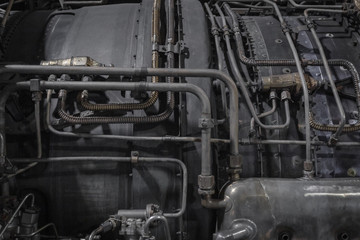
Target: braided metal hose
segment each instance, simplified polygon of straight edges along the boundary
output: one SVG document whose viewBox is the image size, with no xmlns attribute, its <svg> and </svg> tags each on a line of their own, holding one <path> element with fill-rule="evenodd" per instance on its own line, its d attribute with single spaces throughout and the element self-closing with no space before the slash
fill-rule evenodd
<svg viewBox="0 0 360 240">
<path fill-rule="evenodd" d="M 329 59 L 328 64 L 332 66 L 341 66 L 347 69 L 351 75 L 354 86 L 356 97 L 356 103 L 359 114 L 360 112 L 360 79 L 359 74 L 354 65 L 350 61 L 342 59 Z M 248 65 L 253 66 L 295 66 L 296 62 L 293 60 L 260 60 L 250 59 L 246 57 L 238 46 L 238 51 L 241 62 Z M 336 129 L 340 126 L 336 125 L 326 125 L 316 122 L 310 114 L 310 126 L 315 129 L 322 131 L 327 131 L 336 132 Z M 319 60 L 302 60 L 302 66 L 323 66 L 323 61 L 318 59 Z M 360 130 L 360 122 L 359 125 L 345 125 L 343 132 L 351 132 Z"/>
<path fill-rule="evenodd" d="M 356 100 L 357 108 L 360 115 L 360 79 L 359 74 L 355 67 L 350 61 L 341 59 L 329 59 L 328 61 L 329 65 L 336 66 L 341 66 L 347 69 L 351 75 L 353 81 L 355 93 L 356 95 Z M 321 62 L 320 60 L 319 65 L 322 65 L 322 61 Z"/>
<path fill-rule="evenodd" d="M 339 127 L 339 125 L 335 124 L 330 125 L 328 124 L 322 124 L 314 120 L 312 113 L 311 112 L 309 116 L 310 120 L 310 126 L 315 129 L 321 131 L 323 131 L 336 132 Z M 360 123 L 357 123 L 353 125 L 347 124 L 345 125 L 342 131 L 347 133 L 356 131 L 360 130 Z"/>
<path fill-rule="evenodd" d="M 146 102 L 140 103 L 120 103 L 100 104 L 93 104 L 88 101 L 88 95 L 83 93 L 81 95 L 80 102 L 82 107 L 87 110 L 96 111 L 102 111 L 123 110 L 137 110 L 146 109 L 154 105 L 158 98 L 158 92 L 153 91 L 150 96 L 150 97 Z M 156 83 L 159 81 L 155 80 L 157 81 L 151 81 Z"/>
<path fill-rule="evenodd" d="M 359 114 L 360 112 L 360 79 L 359 74 L 354 65 L 350 61 L 342 59 L 329 59 L 328 64 L 332 66 L 340 66 L 344 67 L 348 70 L 351 75 L 354 86 L 356 97 L 356 103 Z M 295 60 L 261 60 L 249 59 L 243 54 L 239 48 L 238 49 L 239 55 L 241 62 L 248 65 L 255 66 L 295 66 Z M 339 125 L 327 125 L 316 122 L 311 114 L 309 115 L 310 121 L 310 126 L 317 130 L 334 132 L 338 129 Z M 322 66 L 324 61 L 320 60 L 303 60 L 302 62 L 303 66 Z M 360 130 L 360 123 L 353 125 L 345 125 L 343 132 L 352 132 Z"/>
<path fill-rule="evenodd" d="M 59 94 L 58 103 L 58 113 L 61 118 L 67 122 L 73 124 L 80 124 L 84 125 L 89 124 L 100 124 L 123 123 L 154 123 L 163 121 L 170 117 L 173 111 L 175 103 L 174 102 L 174 93 L 170 92 L 167 93 L 168 104 L 168 108 L 163 112 L 157 115 L 140 117 L 128 116 L 109 116 L 111 117 L 106 116 L 84 117 L 80 117 L 71 115 L 67 113 L 65 109 L 66 104 L 67 90 L 61 90 Z"/>
<path fill-rule="evenodd" d="M 87 110 L 96 111 L 103 111 L 124 110 L 138 110 L 145 109 L 149 107 L 155 103 L 157 99 L 156 99 L 151 96 L 146 102 L 142 103 L 118 103 L 98 104 L 94 104 L 89 102 L 88 97 L 88 92 L 89 91 L 85 90 L 78 94 L 78 102 L 80 102 L 82 108 Z M 157 94 L 159 93 L 157 92 L 151 92 Z M 158 97 L 157 95 L 156 98 Z"/>
<path fill-rule="evenodd" d="M 152 91 L 150 96 L 148 100 L 142 103 L 128 103 L 106 104 L 93 104 L 89 103 L 86 94 L 83 99 L 82 97 L 80 102 L 83 108 L 88 110 L 95 111 L 123 110 L 137 110 L 146 109 L 154 105 L 158 98 L 159 94 L 157 91 Z M 159 53 L 157 47 L 159 43 L 160 37 L 160 16 L 161 0 L 154 0 L 153 8 L 152 13 L 152 27 L 151 29 L 153 49 L 152 52 L 152 68 L 159 68 Z M 151 82 L 155 83 L 159 82 L 159 77 L 153 75 Z"/>
</svg>

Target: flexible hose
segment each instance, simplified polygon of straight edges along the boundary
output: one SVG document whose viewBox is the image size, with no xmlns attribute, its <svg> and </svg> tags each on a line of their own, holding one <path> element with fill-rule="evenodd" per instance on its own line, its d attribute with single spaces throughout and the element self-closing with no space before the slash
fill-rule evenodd
<svg viewBox="0 0 360 240">
<path fill-rule="evenodd" d="M 157 91 L 152 91 L 150 97 L 146 102 L 140 103 L 127 103 L 105 104 L 93 104 L 89 103 L 87 97 L 81 99 L 81 104 L 85 109 L 95 111 L 99 111 L 122 110 L 137 110 L 146 109 L 154 105 L 158 98 L 159 94 Z M 153 8 L 152 13 L 152 42 L 153 46 L 152 55 L 152 68 L 159 68 L 159 53 L 157 48 L 159 43 L 160 35 L 160 16 L 161 0 L 154 0 Z M 152 82 L 155 83 L 159 82 L 159 77 L 153 75 Z"/>
<path fill-rule="evenodd" d="M 310 123 L 311 127 L 317 130 L 323 131 L 336 132 L 339 127 L 339 125 L 337 124 L 322 124 L 316 121 L 313 116 L 314 115 L 310 114 Z M 345 124 L 343 129 L 342 131 L 347 133 L 351 132 L 358 131 L 360 130 L 360 122 L 353 125 L 347 124 Z"/>
<path fill-rule="evenodd" d="M 80 117 L 71 115 L 67 113 L 65 109 L 66 104 L 67 90 L 61 90 L 59 94 L 58 105 L 58 112 L 59 116 L 67 122 L 73 124 L 100 124 L 123 123 L 153 123 L 160 122 L 165 120 L 172 114 L 174 106 L 174 101 L 169 101 L 174 98 L 170 97 L 169 96 L 174 94 L 172 93 L 168 94 L 168 99 L 169 107 L 163 112 L 157 115 L 141 117 L 127 116 L 114 116 L 106 117 L 108 116 L 101 117 L 103 116 L 89 117 Z"/>
<path fill-rule="evenodd" d="M 79 94 L 79 100 L 81 104 L 82 107 L 87 110 L 96 111 L 104 111 L 125 110 L 139 110 L 148 108 L 154 104 L 157 101 L 152 98 L 153 94 L 146 102 L 142 103 L 118 103 L 98 104 L 93 104 L 89 102 L 87 93 L 83 92 Z M 156 93 L 157 94 L 157 92 L 153 92 L 151 93 Z"/>
<path fill-rule="evenodd" d="M 238 53 L 239 58 L 241 62 L 247 65 L 252 66 L 296 66 L 295 60 L 289 59 L 279 59 L 261 60 L 251 59 L 246 57 L 242 46 L 242 41 L 239 28 L 234 27 L 233 30 L 235 34 Z M 359 74 L 354 65 L 350 61 L 343 59 L 328 59 L 328 64 L 332 66 L 341 66 L 347 69 L 351 75 L 354 86 L 356 96 L 356 100 L 357 108 L 360 114 L 360 79 Z M 316 122 L 312 117 L 310 126 L 315 129 L 322 131 L 333 131 L 327 129 L 334 129 L 335 125 L 326 125 Z M 320 59 L 314 60 L 302 60 L 302 66 L 323 66 L 324 62 Z M 234 22 L 236 18 L 235 14 L 226 3 L 224 6 Z M 360 130 L 350 125 L 345 125 L 344 132 L 350 132 Z"/>
</svg>

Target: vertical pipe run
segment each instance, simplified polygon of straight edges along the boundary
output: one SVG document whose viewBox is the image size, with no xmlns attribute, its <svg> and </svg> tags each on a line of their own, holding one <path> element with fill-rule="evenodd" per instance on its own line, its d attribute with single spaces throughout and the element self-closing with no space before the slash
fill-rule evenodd
<svg viewBox="0 0 360 240">
<path fill-rule="evenodd" d="M 34 207 L 35 202 L 35 198 L 34 194 L 30 193 L 25 196 L 16 209 L 9 220 L 2 229 L 0 233 L 0 239 L 2 239 L 5 232 L 8 228 L 12 222 L 19 212 L 21 208 L 25 203 L 28 198 L 32 198 L 31 205 L 31 207 Z"/>
<path fill-rule="evenodd" d="M 153 6 L 152 19 L 152 45 L 153 43 L 152 50 L 152 68 L 159 68 L 159 55 L 158 46 L 160 38 L 160 18 L 161 0 L 154 0 Z M 152 76 L 152 82 L 156 82 L 160 81 L 158 76 Z M 158 92 L 153 91 L 152 94 L 151 98 L 156 98 L 156 100 L 158 96 Z"/>
<path fill-rule="evenodd" d="M 309 163 L 312 163 L 311 156 L 311 143 L 310 120 L 310 113 L 309 94 L 303 70 L 301 64 L 300 58 L 296 48 L 293 40 L 291 37 L 290 33 L 287 28 L 287 25 L 282 16 L 277 4 L 272 1 L 268 0 L 261 0 L 271 5 L 272 5 L 275 10 L 276 14 L 277 15 L 281 25 L 282 26 L 286 37 L 291 49 L 300 78 L 303 92 L 304 96 L 304 100 L 305 122 L 305 128 L 306 150 L 306 158 L 305 162 L 306 162 L 310 165 Z M 303 169 L 306 171 L 310 172 L 313 170 L 311 169 Z"/>
<path fill-rule="evenodd" d="M 143 234 L 146 239 L 150 237 L 150 225 L 156 221 L 158 221 L 163 222 L 165 230 L 165 239 L 167 240 L 171 240 L 171 237 L 169 225 L 167 219 L 163 216 L 159 215 L 156 215 L 152 216 L 148 219 L 146 221 L 143 228 L 144 234 Z"/>
<path fill-rule="evenodd" d="M 234 54 L 231 48 L 230 39 L 228 35 L 229 30 L 226 22 L 225 17 L 217 3 L 215 6 L 220 15 L 222 19 L 222 23 L 224 27 L 223 29 L 225 33 L 225 40 L 227 48 L 231 66 L 232 69 L 237 81 L 237 85 L 239 86 L 244 98 L 251 113 L 253 117 L 256 122 L 261 128 L 268 129 L 282 129 L 287 128 L 290 122 L 290 118 L 286 120 L 286 123 L 279 125 L 280 124 L 274 125 L 267 125 L 262 123 L 257 115 L 251 100 L 249 94 L 248 90 L 244 81 L 237 66 L 237 62 L 235 58 Z"/>
<path fill-rule="evenodd" d="M 326 57 L 325 52 L 318 36 L 315 30 L 315 27 L 311 19 L 309 18 L 308 13 L 316 11 L 317 12 L 343 13 L 345 11 L 339 10 L 335 10 L 315 9 L 309 8 L 304 11 L 304 13 L 305 19 L 312 34 L 317 46 L 319 50 L 320 55 L 322 59 L 326 73 L 328 76 L 328 80 L 330 84 L 335 100 L 337 106 L 340 114 L 340 121 L 339 126 L 337 130 L 331 137 L 329 141 L 329 145 L 334 145 L 338 140 L 338 138 L 340 135 L 345 125 L 346 118 L 344 110 L 337 90 L 336 86 L 332 77 L 332 74 Z"/>
<path fill-rule="evenodd" d="M 42 148 L 41 129 L 41 123 L 40 110 L 41 92 L 35 92 L 33 93 L 33 97 L 35 112 L 35 117 L 36 129 L 37 147 L 37 158 L 41 158 L 42 156 Z"/>
<path fill-rule="evenodd" d="M 0 74 L 5 73 L 46 74 L 62 74 L 65 72 L 69 74 L 100 75 L 114 75 L 137 76 L 159 76 L 190 77 L 208 77 L 221 80 L 227 85 L 229 92 L 229 102 L 230 114 L 229 118 L 230 132 L 230 153 L 237 156 L 239 152 L 239 134 L 238 130 L 239 128 L 238 121 L 239 123 L 238 92 L 235 84 L 230 76 L 218 70 L 208 69 L 168 69 L 160 68 L 162 69 L 144 68 L 128 68 L 104 67 L 100 68 L 78 67 L 48 66 L 20 65 L 5 65 L 0 67 Z M 104 82 L 100 85 L 96 85 L 96 90 L 104 89 L 105 90 L 109 90 L 113 83 Z M 68 133 L 67 136 L 76 137 L 80 136 L 80 134 Z M 72 85 L 83 84 L 79 82 L 68 82 L 66 83 Z M 94 83 L 88 83 L 88 85 L 82 85 L 83 89 L 85 89 Z M 28 83 L 22 83 L 21 85 L 28 87 Z M 81 134 L 84 138 L 90 135 Z M 141 83 L 140 86 L 146 85 L 146 83 Z M 172 89 L 168 89 L 167 91 L 172 91 Z"/>
</svg>

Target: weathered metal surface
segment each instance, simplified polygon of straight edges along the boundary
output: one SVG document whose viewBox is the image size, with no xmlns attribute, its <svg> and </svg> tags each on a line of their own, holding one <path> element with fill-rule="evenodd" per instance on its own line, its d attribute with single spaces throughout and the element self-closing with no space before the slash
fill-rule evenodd
<svg viewBox="0 0 360 240">
<path fill-rule="evenodd" d="M 228 186 L 225 191 L 225 197 L 228 197 L 233 204 L 231 209 L 224 213 L 220 229 L 228 229 L 235 220 L 244 218 L 252 221 L 256 224 L 258 232 L 255 239 L 286 239 L 280 237 L 286 233 L 291 240 L 310 239 L 339 239 L 337 236 L 346 233 L 350 239 L 360 239 L 360 218 L 358 211 L 360 204 L 360 180 L 350 179 L 316 179 L 312 180 L 296 179 L 259 179 L 249 179 L 235 182 Z"/>
</svg>

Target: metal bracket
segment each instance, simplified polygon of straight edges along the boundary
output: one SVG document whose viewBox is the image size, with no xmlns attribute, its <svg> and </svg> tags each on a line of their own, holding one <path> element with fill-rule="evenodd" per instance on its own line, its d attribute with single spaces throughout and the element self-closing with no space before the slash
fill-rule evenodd
<svg viewBox="0 0 360 240">
<path fill-rule="evenodd" d="M 199 188 L 198 190 L 199 194 L 212 194 L 214 193 L 215 179 L 213 175 L 208 176 L 200 175 L 198 177 L 198 184 Z"/>
<path fill-rule="evenodd" d="M 184 47 L 183 46 L 182 42 L 178 42 L 174 44 L 160 45 L 158 45 L 158 51 L 162 53 L 165 53 L 172 52 L 176 54 L 181 54 L 179 53 L 183 52 Z"/>
<path fill-rule="evenodd" d="M 42 91 L 40 89 L 40 80 L 38 79 L 31 79 L 30 82 L 30 91 L 33 92 L 38 92 Z"/>
<path fill-rule="evenodd" d="M 137 151 L 131 151 L 131 163 L 133 164 L 137 164 L 139 159 L 139 152 Z"/>
<path fill-rule="evenodd" d="M 209 128 L 213 128 L 215 125 L 215 121 L 212 119 L 204 118 L 200 118 L 199 121 L 199 125 L 198 123 L 199 128 L 203 128 L 204 129 Z"/>
</svg>

